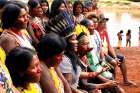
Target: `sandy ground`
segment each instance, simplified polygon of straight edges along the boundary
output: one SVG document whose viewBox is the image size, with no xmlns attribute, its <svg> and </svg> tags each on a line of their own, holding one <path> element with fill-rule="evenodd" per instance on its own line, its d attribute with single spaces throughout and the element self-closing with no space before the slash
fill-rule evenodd
<svg viewBox="0 0 140 93">
<path fill-rule="evenodd" d="M 99 6 L 102 10 L 106 10 L 118 12 L 127 12 L 132 14 L 138 16 L 140 15 L 140 2 L 132 2 L 128 1 L 127 3 L 120 0 L 117 0 L 120 2 L 113 3 L 113 0 L 100 0 Z M 109 3 L 110 1 L 110 5 Z"/>
<path fill-rule="evenodd" d="M 117 52 L 124 54 L 126 58 L 126 63 L 128 72 L 128 76 L 129 80 L 130 80 L 136 83 L 137 85 L 137 87 L 131 86 L 124 86 L 122 83 L 122 76 L 120 72 L 121 71 L 118 71 L 117 76 L 118 76 L 117 79 L 120 83 L 120 84 L 124 89 L 126 93 L 140 93 L 140 47 L 133 47 L 131 48 L 122 48 L 118 51 L 117 49 Z"/>
</svg>

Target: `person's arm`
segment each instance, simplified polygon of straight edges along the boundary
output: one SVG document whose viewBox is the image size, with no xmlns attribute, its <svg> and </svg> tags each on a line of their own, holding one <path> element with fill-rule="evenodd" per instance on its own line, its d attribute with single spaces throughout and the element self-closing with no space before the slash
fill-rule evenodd
<svg viewBox="0 0 140 93">
<path fill-rule="evenodd" d="M 71 86 L 72 92 L 73 93 L 85 93 L 83 92 L 78 89 Z"/>
<path fill-rule="evenodd" d="M 109 43 L 108 47 L 108 51 L 111 56 L 115 59 L 116 58 L 116 54 L 114 49 Z"/>
<path fill-rule="evenodd" d="M 105 58 L 105 53 L 103 51 L 102 46 L 102 42 L 99 43 L 101 43 L 100 46 L 100 52 L 99 50 L 100 54 L 100 60 L 102 60 L 102 62 Z"/>
<path fill-rule="evenodd" d="M 43 93 L 58 93 L 53 81 L 48 70 L 48 68 L 45 64 L 41 63 L 42 73 L 41 74 L 40 83 Z"/>
<path fill-rule="evenodd" d="M 31 21 L 29 21 L 27 28 L 27 30 L 32 39 L 34 45 L 36 46 L 38 44 L 39 40 L 36 38 L 31 25 Z"/>
<path fill-rule="evenodd" d="M 7 35 L 9 34 L 4 35 L 2 34 L 0 38 L 0 44 L 2 48 L 3 48 L 6 54 L 8 54 L 9 51 L 17 46 L 18 46 L 18 45 L 15 39 L 12 35 Z"/>
<path fill-rule="evenodd" d="M 18 89 L 14 86 L 12 84 L 12 88 L 14 92 L 15 93 L 20 93 Z M 3 93 L 3 92 L 2 91 L 2 93 Z"/>
<path fill-rule="evenodd" d="M 81 81 L 83 84 L 87 89 L 87 90 L 90 89 L 101 89 L 109 87 L 113 87 L 111 86 L 116 85 L 118 84 L 114 81 L 111 81 L 111 80 L 107 82 L 99 84 L 89 83 L 88 84 L 87 80 L 83 79 Z"/>
<path fill-rule="evenodd" d="M 110 80 L 100 75 L 99 75 L 96 77 L 102 81 L 102 82 L 106 82 L 110 81 Z"/>
<path fill-rule="evenodd" d="M 55 69 L 58 75 L 61 79 L 63 83 L 64 87 L 64 89 L 65 93 L 72 93 L 70 86 L 70 85 L 67 83 L 71 81 L 68 80 L 70 80 L 69 76 L 67 81 L 67 79 L 65 79 L 60 70 L 59 67 L 56 67 Z"/>
<path fill-rule="evenodd" d="M 110 43 L 109 37 L 107 32 L 106 30 L 106 35 L 105 33 L 108 44 L 108 51 L 109 55 L 110 55 L 114 58 L 116 58 L 116 54 L 114 49 Z"/>
<path fill-rule="evenodd" d="M 98 75 L 100 74 L 97 72 L 81 72 L 80 77 L 81 78 L 86 78 L 84 79 L 89 78 L 93 78 L 97 76 Z"/>
<path fill-rule="evenodd" d="M 0 84 L 0 93 L 6 93 L 6 91 Z"/>
<path fill-rule="evenodd" d="M 72 74 L 70 73 L 63 73 L 64 78 L 66 79 L 70 86 L 72 93 L 83 93 L 78 89 L 73 87 L 72 84 Z"/>
<path fill-rule="evenodd" d="M 103 68 L 98 71 L 94 72 L 81 72 L 80 77 L 81 78 L 93 78 L 97 76 L 108 69 L 107 67 L 101 67 Z"/>
</svg>

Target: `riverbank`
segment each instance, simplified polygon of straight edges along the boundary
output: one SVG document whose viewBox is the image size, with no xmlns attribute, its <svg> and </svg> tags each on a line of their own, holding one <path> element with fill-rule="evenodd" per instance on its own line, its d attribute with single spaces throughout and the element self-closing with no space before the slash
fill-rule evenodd
<svg viewBox="0 0 140 93">
<path fill-rule="evenodd" d="M 125 12 L 123 11 L 130 13 L 135 14 L 133 15 L 139 16 L 140 14 L 140 2 L 133 2 L 125 0 L 100 0 L 99 5 L 99 7 L 103 9 L 104 10 L 112 11 L 119 12 Z"/>
<path fill-rule="evenodd" d="M 119 50 L 119 54 L 120 53 L 124 55 L 125 55 L 126 59 L 126 64 L 128 72 L 128 76 L 129 80 L 131 80 L 137 84 L 137 87 L 131 86 L 124 86 L 122 83 L 122 76 L 120 70 L 118 74 L 117 73 L 118 77 L 118 81 L 121 81 L 120 85 L 123 87 L 126 93 L 140 93 L 140 78 L 139 80 L 140 74 L 140 47 L 133 47 L 131 48 L 122 48 Z"/>
</svg>

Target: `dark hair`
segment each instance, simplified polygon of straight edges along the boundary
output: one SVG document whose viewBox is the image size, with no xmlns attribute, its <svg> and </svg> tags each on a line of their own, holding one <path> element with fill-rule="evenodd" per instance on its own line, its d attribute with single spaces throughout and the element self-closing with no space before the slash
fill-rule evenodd
<svg viewBox="0 0 140 93">
<path fill-rule="evenodd" d="M 31 10 L 36 7 L 39 5 L 37 4 L 40 4 L 38 0 L 29 0 L 28 3 L 29 10 L 30 8 Z"/>
<path fill-rule="evenodd" d="M 59 8 L 60 7 L 63 2 L 64 4 L 64 0 L 53 0 L 51 7 L 51 8 L 49 16 L 50 18 L 54 17 L 60 13 Z"/>
<path fill-rule="evenodd" d="M 123 30 L 120 30 L 120 33 L 123 33 Z"/>
<path fill-rule="evenodd" d="M 76 11 L 75 11 L 77 6 L 80 5 L 82 6 L 82 12 L 83 10 L 83 3 L 82 5 L 81 1 L 75 1 L 73 5 L 73 14 L 76 15 Z"/>
<path fill-rule="evenodd" d="M 127 34 L 128 35 L 130 35 L 131 31 L 132 30 L 128 29 Z"/>
<path fill-rule="evenodd" d="M 65 50 L 65 54 L 71 61 L 72 66 L 76 74 L 77 72 L 77 65 L 81 63 L 80 62 L 79 58 L 75 52 L 74 51 L 72 47 L 72 45 L 69 41 L 69 39 L 73 36 L 71 35 L 70 37 L 66 38 L 67 46 Z"/>
<path fill-rule="evenodd" d="M 47 3 L 49 5 L 47 0 L 39 0 L 40 3 Z"/>
<path fill-rule="evenodd" d="M 22 47 L 17 47 L 11 50 L 6 58 L 6 62 L 5 63 L 10 73 L 14 86 L 19 87 L 19 86 L 24 88 L 28 87 L 26 86 L 29 82 L 30 81 L 26 78 L 29 78 L 25 75 L 21 76 L 23 75 L 19 75 L 25 72 L 30 65 L 32 61 L 33 55 L 36 55 L 36 52 L 35 51 L 28 48 Z"/>
<path fill-rule="evenodd" d="M 49 4 L 47 0 L 39 0 L 41 6 L 42 3 L 46 3 L 48 7 L 48 10 L 44 13 L 46 17 L 49 17 L 49 12 L 50 14 L 49 10 L 50 12 Z"/>
<path fill-rule="evenodd" d="M 88 19 L 83 19 L 80 23 L 80 24 L 86 26 L 84 27 L 88 27 L 90 24 L 90 23 Z"/>
<path fill-rule="evenodd" d="M 4 7 L 8 2 L 8 0 L 0 0 L 0 9 Z"/>
<path fill-rule="evenodd" d="M 91 19 L 96 18 L 99 22 L 99 18 L 94 14 L 89 15 L 87 18 L 87 19 L 93 20 Z"/>
<path fill-rule="evenodd" d="M 19 4 L 14 3 L 10 3 L 10 4 L 5 5 L 2 15 L 2 27 L 3 29 L 7 29 L 14 26 L 19 16 L 21 9 L 22 8 L 24 8 L 26 11 L 26 7 L 23 5 L 21 4 L 23 3 L 17 3 Z"/>
<path fill-rule="evenodd" d="M 77 37 L 78 42 L 80 38 L 86 35 L 86 36 L 88 35 L 84 32 L 81 32 Z"/>
<path fill-rule="evenodd" d="M 50 58 L 55 55 L 58 54 L 60 54 L 63 50 L 64 52 L 65 46 L 66 48 L 66 43 L 65 39 L 54 33 L 48 33 L 47 35 L 43 37 L 41 41 L 38 43 L 37 48 L 38 56 L 40 60 L 45 61 L 46 61 L 46 59 Z"/>
</svg>

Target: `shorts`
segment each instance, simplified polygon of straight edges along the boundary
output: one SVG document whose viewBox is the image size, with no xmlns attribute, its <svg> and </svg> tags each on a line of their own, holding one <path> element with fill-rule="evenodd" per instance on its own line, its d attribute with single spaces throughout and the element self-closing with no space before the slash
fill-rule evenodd
<svg viewBox="0 0 140 93">
<path fill-rule="evenodd" d="M 125 58 L 123 55 L 119 54 L 117 54 L 116 57 L 118 58 L 119 62 L 124 62 Z M 105 55 L 105 59 L 107 62 L 111 62 L 114 58 L 109 55 L 107 55 L 106 57 Z"/>
</svg>

